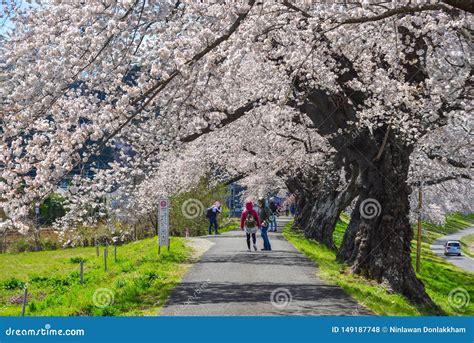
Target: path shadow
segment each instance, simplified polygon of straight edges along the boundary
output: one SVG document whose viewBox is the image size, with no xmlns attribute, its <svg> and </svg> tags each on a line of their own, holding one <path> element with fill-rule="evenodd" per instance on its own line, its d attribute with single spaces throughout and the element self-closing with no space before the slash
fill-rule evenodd
<svg viewBox="0 0 474 343">
<path fill-rule="evenodd" d="M 228 255 L 215 255 L 211 253 L 204 256 L 201 259 L 198 263 L 232 263 L 255 264 L 261 265 L 264 264 L 271 265 L 294 266 L 315 267 L 315 263 L 309 259 L 297 252 L 281 251 L 274 250 L 269 252 L 246 252 L 236 251 L 233 255 L 231 251 Z"/>
<path fill-rule="evenodd" d="M 221 304 L 226 305 L 244 303 L 251 307 L 253 303 L 260 303 L 265 308 L 264 312 L 279 315 L 297 316 L 316 315 L 371 315 L 370 311 L 363 308 L 343 291 L 340 287 L 329 285 L 295 284 L 279 283 L 261 283 L 249 284 L 202 282 L 184 282 L 177 286 L 168 300 L 165 307 L 177 306 L 176 307 L 196 306 L 210 304 Z M 284 301 L 287 306 L 282 306 Z"/>
</svg>

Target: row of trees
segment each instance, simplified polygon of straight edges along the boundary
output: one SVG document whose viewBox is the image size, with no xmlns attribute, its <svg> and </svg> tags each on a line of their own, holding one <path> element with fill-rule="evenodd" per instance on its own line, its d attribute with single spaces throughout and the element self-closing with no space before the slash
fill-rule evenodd
<svg viewBox="0 0 474 343">
<path fill-rule="evenodd" d="M 211 170 L 217 177 L 213 182 L 241 180 L 251 196 L 274 187 L 286 187 L 297 195 L 300 213 L 295 224 L 309 236 L 333 248 L 332 233 L 339 213 L 352 203 L 351 221 L 338 256 L 352 266 L 352 271 L 382 282 L 418 303 L 434 307 L 410 264 L 410 198 L 413 186 L 429 186 L 437 205 L 430 209 L 437 214 L 454 207 L 445 203 L 454 199 L 463 209 L 472 207 L 465 184 L 471 182 L 472 68 L 469 57 L 473 6 L 470 0 L 399 4 L 391 2 L 324 4 L 286 1 L 262 2 L 250 0 L 245 4 L 175 2 L 139 0 L 122 2 L 100 0 L 39 4 L 34 11 L 24 11 L 8 3 L 5 11 L 15 25 L 2 40 L 2 69 L 0 95 L 2 109 L 1 194 L 11 225 L 20 225 L 30 202 L 46 197 L 65 178 L 108 146 L 121 151 L 118 158 L 88 176 L 74 175 L 67 194 L 73 208 L 58 225 L 64 227 L 76 225 L 78 221 L 91 220 L 87 208 L 101 208 L 100 198 L 118 189 L 135 202 L 136 211 L 150 211 L 160 195 L 180 194 L 194 185 Z M 443 197 L 442 183 L 460 193 Z"/>
</svg>

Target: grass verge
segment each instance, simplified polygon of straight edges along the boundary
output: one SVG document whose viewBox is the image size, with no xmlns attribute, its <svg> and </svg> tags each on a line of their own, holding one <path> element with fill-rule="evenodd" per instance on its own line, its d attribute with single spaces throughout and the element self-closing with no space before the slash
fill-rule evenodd
<svg viewBox="0 0 474 343">
<path fill-rule="evenodd" d="M 156 315 L 169 294 L 186 270 L 186 263 L 192 250 L 184 244 L 184 239 L 171 237 L 171 250 L 162 249 L 159 256 L 156 237 L 134 242 L 117 247 L 117 262 L 114 262 L 113 246 L 110 246 L 107 262 L 108 268 L 104 271 L 103 246 L 97 258 L 95 247 L 78 248 L 50 251 L 0 255 L 0 316 L 17 316 L 21 314 L 23 288 L 27 283 L 29 295 L 26 316 L 101 316 L 128 315 Z M 81 259 L 84 260 L 84 284 L 80 284 L 79 264 Z"/>
<path fill-rule="evenodd" d="M 470 235 L 463 236 L 460 241 L 461 241 L 461 243 L 462 251 L 467 255 L 473 258 L 474 258 L 474 234 L 468 234 Z"/>
<path fill-rule="evenodd" d="M 390 293 L 384 286 L 360 276 L 350 274 L 348 266 L 336 261 L 336 253 L 314 241 L 306 239 L 302 234 L 291 230 L 291 222 L 284 228 L 284 235 L 296 248 L 314 261 L 319 268 L 319 276 L 330 283 L 338 285 L 359 302 L 377 315 L 405 316 L 435 315 L 428 310 L 413 305 L 404 297 L 398 294 Z M 462 270 L 448 263 L 430 251 L 430 244 L 438 237 L 472 225 L 474 221 L 474 215 L 467 215 L 453 214 L 447 218 L 446 224 L 442 226 L 429 224 L 424 225 L 424 229 L 422 241 L 422 248 L 421 271 L 417 275 L 424 283 L 427 291 L 435 303 L 439 305 L 446 315 L 463 315 L 470 316 L 474 315 L 474 302 L 468 302 L 463 306 L 457 306 L 466 298 L 466 294 L 474 294 L 474 274 Z M 336 246 L 340 245 L 348 223 L 348 217 L 343 215 L 337 225 L 334 235 Z M 412 242 L 412 251 L 416 252 L 416 242 Z"/>
<path fill-rule="evenodd" d="M 222 222 L 220 226 L 218 231 L 220 234 L 226 232 L 234 230 L 238 228 L 239 228 L 240 222 L 241 221 L 237 218 L 225 218 Z"/>
</svg>

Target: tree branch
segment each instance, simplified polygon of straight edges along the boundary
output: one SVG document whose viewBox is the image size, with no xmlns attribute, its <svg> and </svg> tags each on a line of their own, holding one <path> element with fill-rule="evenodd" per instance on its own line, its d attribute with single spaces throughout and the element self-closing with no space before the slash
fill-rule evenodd
<svg viewBox="0 0 474 343">
<path fill-rule="evenodd" d="M 420 186 L 428 186 L 440 184 L 445 182 L 453 180 L 462 179 L 472 180 L 471 176 L 467 174 L 456 174 L 458 175 L 453 175 L 442 177 L 436 179 L 432 179 L 425 181 L 418 181 L 411 184 L 413 186 L 419 187 Z"/>
<path fill-rule="evenodd" d="M 444 10 L 452 14 L 453 10 L 441 4 L 428 4 L 412 7 L 400 7 L 389 10 L 377 15 L 366 17 L 350 18 L 345 20 L 335 27 L 343 25 L 361 23 L 371 22 L 381 20 L 400 14 L 411 14 L 425 11 Z"/>
<path fill-rule="evenodd" d="M 442 0 L 442 2 L 447 4 L 453 7 L 470 13 L 474 13 L 474 1 L 470 0 Z"/>
<path fill-rule="evenodd" d="M 260 103 L 260 99 L 250 101 L 233 112 L 232 113 L 224 112 L 227 116 L 223 120 L 218 123 L 221 127 L 229 124 L 237 120 L 245 115 L 249 111 L 256 107 Z M 188 143 L 193 141 L 205 134 L 209 133 L 213 131 L 212 124 L 208 124 L 208 126 L 203 129 L 199 132 L 195 133 L 179 138 L 180 141 L 184 143 Z"/>
<path fill-rule="evenodd" d="M 456 160 L 450 157 L 444 156 L 438 153 L 436 153 L 432 151 L 424 151 L 426 155 L 429 159 L 436 160 L 448 163 L 449 164 L 454 167 L 461 168 L 467 168 L 471 167 L 471 166 L 462 161 Z"/>
</svg>

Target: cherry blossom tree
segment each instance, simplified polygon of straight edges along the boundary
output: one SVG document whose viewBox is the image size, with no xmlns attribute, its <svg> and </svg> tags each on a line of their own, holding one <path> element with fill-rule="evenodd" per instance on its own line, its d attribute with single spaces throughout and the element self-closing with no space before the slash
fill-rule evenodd
<svg viewBox="0 0 474 343">
<path fill-rule="evenodd" d="M 150 210 L 157 193 L 170 194 L 185 189 L 211 168 L 220 176 L 240 177 L 253 189 L 269 168 L 288 185 L 306 196 L 299 198 L 302 216 L 299 224 L 307 228 L 309 235 L 332 247 L 332 231 L 341 210 L 357 198 L 339 257 L 352 265 L 352 271 L 389 284 L 392 288 L 419 303 L 432 305 L 410 264 L 410 243 L 413 233 L 409 222 L 411 185 L 419 183 L 438 187 L 443 178 L 470 180 L 469 166 L 443 150 L 458 129 L 472 120 L 470 41 L 473 6 L 472 1 L 452 0 L 402 5 L 396 2 L 346 2 L 339 4 L 282 1 L 274 2 L 218 3 L 96 0 L 40 3 L 30 12 L 9 4 L 4 7 L 15 26 L 3 38 L 0 98 L 2 106 L 1 196 L 6 213 L 15 222 L 26 216 L 32 202 L 41 200 L 67 178 L 72 208 L 65 221 L 88 217 L 87 207 L 100 208 L 103 197 L 119 188 L 126 193 L 133 193 L 137 204 L 146 198 Z M 122 152 L 107 168 L 95 169 L 93 175 L 73 174 L 107 146 Z M 451 164 L 457 173 L 424 176 L 434 163 Z M 435 132 L 445 129 L 446 142 L 439 144 Z"/>
</svg>

